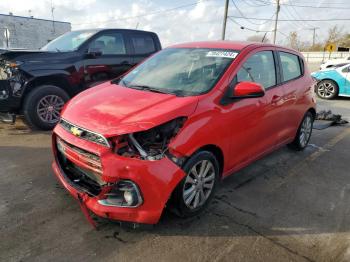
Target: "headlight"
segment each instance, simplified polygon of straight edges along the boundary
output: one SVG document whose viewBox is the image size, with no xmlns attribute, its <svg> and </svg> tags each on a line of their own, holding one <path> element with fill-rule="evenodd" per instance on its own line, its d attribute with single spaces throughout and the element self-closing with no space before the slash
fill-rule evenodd
<svg viewBox="0 0 350 262">
<path fill-rule="evenodd" d="M 24 62 L 16 61 L 18 62 L 14 62 L 4 61 L 4 60 L 0 62 L 0 80 L 6 80 L 11 78 L 17 73 L 18 69 L 18 67 Z"/>
<path fill-rule="evenodd" d="M 128 207 L 136 207 L 140 206 L 143 202 L 143 200 L 139 189 L 137 185 L 133 182 L 129 180 L 121 180 L 113 187 L 111 191 L 105 194 L 106 199 L 102 199 L 98 200 L 98 203 L 105 206 Z"/>
<path fill-rule="evenodd" d="M 184 124 L 186 117 L 180 117 L 145 131 L 138 132 L 130 134 L 120 136 L 112 139 L 113 149 L 116 154 L 126 157 L 137 158 L 147 160 L 158 160 L 164 157 L 168 150 L 168 144 L 170 143 L 171 139 L 175 137 Z"/>
</svg>

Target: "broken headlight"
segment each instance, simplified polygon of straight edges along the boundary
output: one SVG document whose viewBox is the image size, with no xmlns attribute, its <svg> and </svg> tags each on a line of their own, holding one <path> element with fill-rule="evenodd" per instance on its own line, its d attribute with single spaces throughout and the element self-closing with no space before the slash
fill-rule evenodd
<svg viewBox="0 0 350 262">
<path fill-rule="evenodd" d="M 129 180 L 120 180 L 122 181 L 117 182 L 113 188 L 109 192 L 105 194 L 105 198 L 103 199 L 98 200 L 98 203 L 102 205 L 108 206 L 127 207 L 136 207 L 142 204 L 143 200 L 139 189 L 137 185 L 133 182 Z"/>
<path fill-rule="evenodd" d="M 163 158 L 168 150 L 168 144 L 170 143 L 171 139 L 175 137 L 184 124 L 186 117 L 180 117 L 155 127 L 148 130 L 120 136 L 113 139 L 112 143 L 114 152 L 119 155 L 126 157 L 137 158 L 147 160 L 158 160 Z"/>
</svg>

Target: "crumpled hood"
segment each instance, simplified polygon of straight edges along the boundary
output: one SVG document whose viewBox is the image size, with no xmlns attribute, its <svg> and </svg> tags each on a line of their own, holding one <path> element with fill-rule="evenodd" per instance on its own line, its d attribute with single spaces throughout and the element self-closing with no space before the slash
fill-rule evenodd
<svg viewBox="0 0 350 262">
<path fill-rule="evenodd" d="M 120 86 L 108 82 L 89 89 L 81 93 L 72 99 L 66 106 L 62 113 L 62 118 L 76 125 L 101 134 L 108 137 L 145 130 L 179 117 L 184 116 L 188 116 L 194 112 L 198 103 L 198 97 L 176 97 L 175 95 L 158 93 L 147 91 L 137 90 Z"/>
</svg>

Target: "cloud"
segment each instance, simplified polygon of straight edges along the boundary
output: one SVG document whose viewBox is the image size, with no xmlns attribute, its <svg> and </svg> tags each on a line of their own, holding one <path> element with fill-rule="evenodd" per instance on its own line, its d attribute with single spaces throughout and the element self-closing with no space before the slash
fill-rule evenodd
<svg viewBox="0 0 350 262">
<path fill-rule="evenodd" d="M 220 39 L 221 35 L 224 4 L 224 0 L 203 0 L 196 5 L 190 5 L 196 2 L 195 0 L 168 1 L 156 0 L 139 0 L 135 1 L 113 0 L 53 0 L 54 8 L 54 16 L 56 20 L 72 22 L 72 29 L 93 28 L 135 28 L 138 24 L 138 29 L 154 31 L 159 35 L 163 46 L 181 42 Z M 12 12 L 16 15 L 28 16 L 30 9 L 33 16 L 39 18 L 51 19 L 51 0 L 13 0 L 9 1 L 0 1 L 0 10 L 6 13 Z M 306 18 L 313 19 L 339 17 L 347 17 L 347 10 L 333 10 L 304 8 L 281 6 L 280 19 Z M 319 37 L 325 38 L 329 27 L 336 23 L 321 22 L 317 23 L 311 22 L 306 23 L 300 22 L 281 22 L 277 25 L 280 32 L 277 39 L 279 43 L 283 44 L 286 37 L 282 33 L 287 34 L 296 30 L 303 39 L 312 39 L 309 28 L 313 26 L 322 28 L 318 32 Z M 257 1 L 247 1 L 237 0 L 236 3 L 245 16 L 252 17 L 270 18 L 275 13 L 275 5 L 271 4 L 264 6 L 259 5 Z M 233 40 L 244 40 L 249 36 L 262 33 L 240 29 L 240 26 L 228 20 L 226 38 Z M 273 30 L 273 20 L 263 24 L 264 21 L 233 18 L 237 23 L 254 30 Z M 241 16 L 237 9 L 230 3 L 229 15 Z M 345 28 L 350 26 L 350 22 L 340 22 Z M 179 6 L 185 7 L 166 12 L 164 11 Z M 290 0 L 283 0 L 283 3 L 295 3 Z M 268 33 L 267 37 L 271 40 L 272 34 Z"/>
</svg>

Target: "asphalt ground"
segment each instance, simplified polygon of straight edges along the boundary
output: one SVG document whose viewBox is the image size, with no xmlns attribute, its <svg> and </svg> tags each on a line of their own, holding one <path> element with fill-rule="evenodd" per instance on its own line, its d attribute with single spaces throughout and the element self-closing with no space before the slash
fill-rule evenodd
<svg viewBox="0 0 350 262">
<path fill-rule="evenodd" d="M 314 130 L 309 146 L 302 152 L 296 152 L 284 147 L 224 180 L 220 185 L 215 198 L 204 213 L 191 219 L 180 219 L 168 212 L 164 213 L 159 223 L 153 227 L 133 229 L 115 222 L 104 220 L 98 220 L 99 230 L 95 230 L 88 224 L 77 203 L 58 183 L 51 170 L 50 132 L 32 132 L 19 120 L 15 126 L 0 124 L 0 261 L 261 261 L 350 261 L 350 125 L 331 127 L 324 130 Z M 319 101 L 318 109 L 330 109 L 350 120 L 350 99 L 341 98 L 333 101 Z"/>
</svg>

